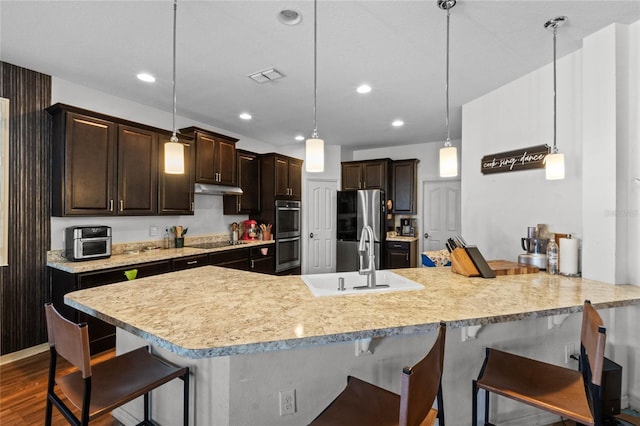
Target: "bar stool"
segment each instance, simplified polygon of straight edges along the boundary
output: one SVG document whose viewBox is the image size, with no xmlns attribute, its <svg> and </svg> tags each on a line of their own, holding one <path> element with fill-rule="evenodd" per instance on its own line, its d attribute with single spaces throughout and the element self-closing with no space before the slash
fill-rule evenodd
<svg viewBox="0 0 640 426">
<path fill-rule="evenodd" d="M 485 359 L 477 380 L 473 381 L 472 387 L 473 395 L 473 404 L 472 425 L 477 425 L 478 410 L 477 403 L 477 395 L 480 388 L 486 390 L 485 407 L 485 425 L 489 425 L 489 393 L 491 392 L 558 415 L 584 425 L 603 425 L 603 417 L 600 390 L 604 359 L 606 331 L 599 314 L 587 299 L 583 306 L 583 315 L 581 331 L 581 347 L 578 371 L 546 363 L 494 349 L 487 348 Z"/>
<path fill-rule="evenodd" d="M 149 406 L 149 392 L 163 384 L 177 378 L 183 379 L 184 385 L 183 408 L 183 423 L 187 426 L 189 421 L 189 367 L 177 367 L 149 353 L 148 349 L 143 347 L 91 366 L 90 361 L 88 330 L 86 324 L 76 324 L 62 317 L 55 309 L 51 303 L 46 303 L 45 309 L 50 350 L 50 359 L 45 424 L 50 426 L 52 419 L 52 405 L 56 406 L 71 425 L 88 425 L 89 421 L 114 409 L 140 396 L 144 396 L 144 421 L 139 425 L 152 425 Z M 58 354 L 79 369 L 64 376 L 56 377 L 56 367 Z M 53 390 L 56 385 L 71 403 L 82 412 L 80 420 Z"/>
<path fill-rule="evenodd" d="M 412 367 L 404 367 L 402 372 L 401 387 L 401 394 L 399 395 L 351 376 L 348 377 L 347 386 L 310 425 L 317 426 L 325 425 L 330 426 L 364 426 L 368 425 L 375 426 L 398 425 L 402 426 L 433 425 L 437 416 L 440 426 L 444 425 L 444 416 L 441 380 L 443 370 L 446 324 L 441 321 L 435 343 L 427 355 Z M 437 410 L 432 408 L 433 402 L 437 399 Z"/>
</svg>

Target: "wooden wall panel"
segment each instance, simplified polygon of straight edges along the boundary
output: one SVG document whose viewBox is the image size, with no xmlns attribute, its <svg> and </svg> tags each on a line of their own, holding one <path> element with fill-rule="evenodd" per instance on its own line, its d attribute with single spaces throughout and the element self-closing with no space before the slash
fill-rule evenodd
<svg viewBox="0 0 640 426">
<path fill-rule="evenodd" d="M 46 253 L 50 247 L 50 171 L 51 165 L 50 144 L 51 132 L 50 117 L 45 110 L 51 103 L 51 80 L 49 76 L 6 63 L 0 61 L 0 96 L 10 100 L 9 142 L 9 211 L 0 213 L 9 215 L 8 246 L 8 267 L 0 267 L 0 321 L 1 327 L 0 354 L 6 354 L 45 342 L 47 338 L 44 317 L 43 304 L 50 299 L 49 279 L 46 264 Z"/>
</svg>

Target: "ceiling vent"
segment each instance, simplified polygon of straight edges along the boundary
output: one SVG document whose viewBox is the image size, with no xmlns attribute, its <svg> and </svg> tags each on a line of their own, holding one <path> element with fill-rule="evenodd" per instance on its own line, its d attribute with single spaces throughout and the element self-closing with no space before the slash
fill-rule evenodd
<svg viewBox="0 0 640 426">
<path fill-rule="evenodd" d="M 265 70 L 249 75 L 249 78 L 259 83 L 263 83 L 279 79 L 285 76 L 277 70 L 273 68 L 269 69 Z"/>
</svg>

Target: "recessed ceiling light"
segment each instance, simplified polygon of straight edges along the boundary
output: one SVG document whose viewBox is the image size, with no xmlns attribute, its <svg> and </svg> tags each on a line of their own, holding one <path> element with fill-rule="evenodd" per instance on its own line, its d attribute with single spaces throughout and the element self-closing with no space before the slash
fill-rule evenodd
<svg viewBox="0 0 640 426">
<path fill-rule="evenodd" d="M 137 73 L 137 78 L 142 81 L 151 83 L 156 81 L 155 77 L 153 75 L 146 73 L 139 73 L 138 75 Z"/>
<path fill-rule="evenodd" d="M 306 140 L 304 139 L 306 138 L 302 135 L 297 135 L 296 137 L 295 135 L 295 140 L 300 141 Z"/>
<path fill-rule="evenodd" d="M 400 127 L 404 125 L 404 121 L 400 120 L 395 120 L 392 122 L 392 126 L 396 127 Z"/>
<path fill-rule="evenodd" d="M 244 112 L 239 115 L 239 119 L 240 118 L 244 120 L 251 120 L 252 118 L 252 116 L 248 113 Z"/>
<path fill-rule="evenodd" d="M 371 92 L 372 89 L 371 86 L 370 86 L 366 84 L 362 84 L 357 88 L 357 92 L 361 94 L 365 94 Z"/>
<path fill-rule="evenodd" d="M 283 24 L 292 26 L 300 23 L 302 19 L 302 15 L 298 11 L 289 9 L 286 9 L 279 12 L 277 17 L 279 22 Z"/>
</svg>

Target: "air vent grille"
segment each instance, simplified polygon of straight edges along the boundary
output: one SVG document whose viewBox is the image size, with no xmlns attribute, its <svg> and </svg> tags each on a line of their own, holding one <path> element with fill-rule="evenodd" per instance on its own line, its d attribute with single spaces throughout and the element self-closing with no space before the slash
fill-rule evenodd
<svg viewBox="0 0 640 426">
<path fill-rule="evenodd" d="M 268 69 L 251 74 L 247 76 L 258 83 L 263 83 L 276 80 L 284 77 L 284 74 L 273 68 Z"/>
</svg>

